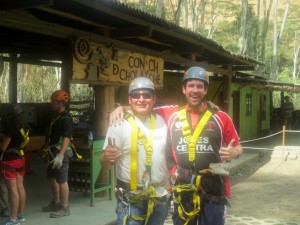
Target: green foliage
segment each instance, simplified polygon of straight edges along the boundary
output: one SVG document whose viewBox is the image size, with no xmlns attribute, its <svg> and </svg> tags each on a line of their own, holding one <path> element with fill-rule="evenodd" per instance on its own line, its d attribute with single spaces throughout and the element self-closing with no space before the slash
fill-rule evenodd
<svg viewBox="0 0 300 225">
<path fill-rule="evenodd" d="M 57 67 L 46 66 L 42 66 L 23 64 L 18 64 L 18 76 L 17 101 L 21 103 L 24 102 L 33 102 L 37 103 L 42 102 L 50 102 L 50 96 L 52 92 L 60 88 L 61 78 L 61 68 Z"/>
</svg>

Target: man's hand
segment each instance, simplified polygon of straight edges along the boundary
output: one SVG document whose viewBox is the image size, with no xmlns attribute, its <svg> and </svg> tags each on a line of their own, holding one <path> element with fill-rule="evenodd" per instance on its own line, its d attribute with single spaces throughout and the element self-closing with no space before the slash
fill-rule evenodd
<svg viewBox="0 0 300 225">
<path fill-rule="evenodd" d="M 54 159 L 51 161 L 53 162 L 52 169 L 59 169 L 62 165 L 62 160 L 63 162 L 64 155 L 63 155 L 59 153 L 58 153 Z"/>
<path fill-rule="evenodd" d="M 227 147 L 221 147 L 221 149 L 219 151 L 220 156 L 222 160 L 229 160 L 237 158 L 241 155 L 243 151 L 241 146 L 240 144 L 234 147 L 233 146 L 235 139 L 232 139 Z"/>
<path fill-rule="evenodd" d="M 115 126 L 119 124 L 120 126 L 122 119 L 123 121 L 124 113 L 124 107 L 122 106 L 118 106 L 114 111 L 110 113 L 109 122 L 109 126 Z"/>
<path fill-rule="evenodd" d="M 110 137 L 108 137 L 108 145 L 105 150 L 104 156 L 106 160 L 107 161 L 108 161 L 112 164 L 113 164 L 118 161 L 118 160 L 122 154 L 121 150 L 117 147 L 116 147 L 114 142 L 116 141 Z"/>
</svg>

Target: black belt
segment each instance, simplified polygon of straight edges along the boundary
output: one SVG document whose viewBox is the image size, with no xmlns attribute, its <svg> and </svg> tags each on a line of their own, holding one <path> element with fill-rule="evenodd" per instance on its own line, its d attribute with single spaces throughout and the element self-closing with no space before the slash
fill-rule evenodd
<svg viewBox="0 0 300 225">
<path fill-rule="evenodd" d="M 225 196 L 212 195 L 212 194 L 205 193 L 201 193 L 200 196 L 200 198 L 206 200 L 214 202 L 225 205 L 229 205 L 229 203 L 227 199 L 226 197 L 225 199 Z"/>
</svg>

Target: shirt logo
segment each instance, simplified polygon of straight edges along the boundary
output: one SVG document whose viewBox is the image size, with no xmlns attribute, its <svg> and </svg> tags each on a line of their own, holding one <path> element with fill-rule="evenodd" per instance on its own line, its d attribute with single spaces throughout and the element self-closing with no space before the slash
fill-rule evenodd
<svg viewBox="0 0 300 225">
<path fill-rule="evenodd" d="M 206 127 L 207 125 L 207 129 L 206 130 L 210 131 L 214 131 L 215 129 L 215 123 L 211 121 L 207 122 L 207 123 Z"/>
<path fill-rule="evenodd" d="M 176 128 L 181 128 L 182 127 L 182 123 L 180 122 L 176 122 L 175 125 Z"/>
</svg>

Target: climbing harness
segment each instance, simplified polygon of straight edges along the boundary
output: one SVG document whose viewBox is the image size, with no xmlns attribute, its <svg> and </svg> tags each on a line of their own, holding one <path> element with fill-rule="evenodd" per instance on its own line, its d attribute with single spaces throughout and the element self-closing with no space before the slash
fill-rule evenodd
<svg viewBox="0 0 300 225">
<path fill-rule="evenodd" d="M 178 206 L 178 214 L 183 221 L 185 221 L 184 225 L 186 225 L 198 215 L 200 211 L 200 205 L 201 201 L 200 198 L 199 191 L 203 191 L 201 185 L 202 174 L 195 173 L 195 171 L 191 175 L 190 183 L 184 184 L 180 184 L 173 180 L 172 179 L 170 190 L 172 192 L 173 200 Z M 189 124 L 187 120 L 186 110 L 183 106 L 178 112 L 178 117 L 182 124 L 182 131 L 187 143 L 188 147 L 188 158 L 190 163 L 193 164 L 195 170 L 196 147 L 196 144 L 200 135 L 204 128 L 207 122 L 212 116 L 212 112 L 206 109 L 206 111 L 201 119 L 198 124 L 193 134 L 190 128 Z M 187 194 L 192 194 L 193 210 L 188 213 L 184 208 L 182 202 L 183 196 Z"/>
<path fill-rule="evenodd" d="M 26 133 L 25 131 L 22 127 L 22 129 L 20 129 L 20 132 L 23 138 L 23 142 L 21 144 L 19 148 L 19 154 L 22 156 L 24 156 L 24 150 L 23 150 L 24 148 L 28 143 L 30 139 L 29 138 L 29 131 L 28 129 Z"/>
<path fill-rule="evenodd" d="M 125 189 L 121 188 L 116 188 L 116 196 L 125 207 L 128 207 L 128 214 L 125 215 L 123 219 L 123 225 L 126 225 L 128 219 L 130 218 L 139 221 L 145 221 L 145 225 L 147 224 L 155 206 L 155 205 L 160 203 L 156 200 L 161 198 L 161 196 L 156 194 L 156 190 L 153 184 L 151 184 L 151 167 L 152 163 L 153 143 L 153 134 L 155 126 L 155 116 L 151 113 L 150 120 L 150 132 L 147 139 L 145 134 L 139 128 L 134 118 L 131 114 L 127 113 L 125 116 L 125 118 L 130 124 L 132 128 L 131 135 L 131 178 L 129 186 L 129 190 L 133 192 L 126 193 Z M 145 182 L 145 186 L 143 190 L 136 194 L 132 193 L 138 189 L 137 184 L 138 157 L 138 140 L 142 143 L 146 152 L 146 166 L 147 174 L 144 174 L 145 177 L 148 176 L 148 181 Z M 135 215 L 130 212 L 130 206 L 137 206 L 144 201 L 148 202 L 147 212 L 146 215 Z"/>
<path fill-rule="evenodd" d="M 184 107 L 180 109 L 178 113 L 178 117 L 180 120 L 182 124 L 182 131 L 188 145 L 188 155 L 190 163 L 195 161 L 196 144 L 199 137 L 203 129 L 207 122 L 210 118 L 212 116 L 212 112 L 208 110 L 207 110 L 199 122 L 192 136 L 192 133 L 190 129 L 189 123 L 188 123 L 186 114 L 186 110 Z"/>
<path fill-rule="evenodd" d="M 55 122 L 61 118 L 62 118 L 62 115 L 59 115 L 55 117 L 55 115 L 54 115 L 50 124 L 49 132 L 48 133 L 48 137 L 45 146 L 42 150 L 42 151 L 41 155 L 45 162 L 48 167 L 53 161 L 53 160 L 55 157 L 54 156 L 52 153 L 51 148 L 61 149 L 62 139 L 61 137 L 60 140 L 58 144 L 54 145 L 49 145 L 49 138 L 52 132 L 53 124 L 54 126 Z M 72 141 L 74 139 L 71 137 L 69 145 L 66 150 L 68 150 L 66 151 L 72 150 L 73 154 L 74 152 L 75 154 L 78 159 L 82 159 L 82 155 L 79 154 L 75 146 Z"/>
<path fill-rule="evenodd" d="M 149 182 L 151 182 L 151 170 L 152 160 L 153 146 L 152 148 L 153 142 L 153 133 L 155 126 L 155 116 L 151 113 L 150 120 L 150 133 L 148 137 L 148 141 L 145 135 L 139 128 L 134 118 L 131 114 L 127 113 L 125 116 L 125 118 L 130 124 L 132 128 L 131 135 L 131 175 L 130 190 L 134 192 L 137 188 L 137 181 L 138 153 L 138 141 L 139 139 L 142 143 L 146 152 L 146 167 L 149 174 L 150 180 Z"/>
</svg>

